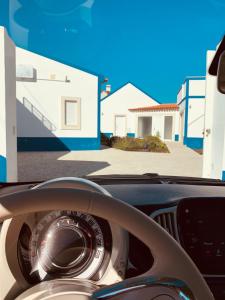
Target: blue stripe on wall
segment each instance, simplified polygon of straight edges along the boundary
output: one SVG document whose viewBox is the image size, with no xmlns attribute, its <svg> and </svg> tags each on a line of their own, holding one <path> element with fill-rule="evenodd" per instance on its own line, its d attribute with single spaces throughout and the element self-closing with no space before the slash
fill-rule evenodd
<svg viewBox="0 0 225 300">
<path fill-rule="evenodd" d="M 186 95 L 185 110 L 185 116 L 184 131 L 184 143 L 186 146 L 185 142 L 185 138 L 187 138 L 188 126 L 188 112 L 189 96 L 189 80 L 187 80 L 186 83 Z"/>
<path fill-rule="evenodd" d="M 184 144 L 188 147 L 192 149 L 199 149 L 197 150 L 203 149 L 203 138 L 186 137 L 185 137 L 184 138 Z"/>
<path fill-rule="evenodd" d="M 6 158 L 4 156 L 0 155 L 0 182 L 6 182 L 7 180 L 7 167 Z"/>
<path fill-rule="evenodd" d="M 199 80 L 199 78 L 189 78 L 187 79 L 186 80 L 186 95 L 184 99 L 185 99 L 185 114 L 184 131 L 184 135 L 183 144 L 193 149 L 203 149 L 203 138 L 199 137 L 198 138 L 188 137 L 188 122 L 189 104 L 189 99 L 193 98 L 197 98 L 201 99 L 206 97 L 204 96 L 190 96 L 189 93 L 189 81 L 192 80 Z M 201 80 L 204 80 L 206 78 L 201 78 Z"/>
<path fill-rule="evenodd" d="M 103 78 L 102 76 L 98 76 L 98 109 L 97 126 L 97 140 L 98 138 L 97 144 L 99 144 L 99 148 L 100 148 L 101 142 L 101 127 L 100 129 L 101 125 L 101 86 L 102 78 Z M 87 150 L 89 149 L 84 149 Z"/>
<path fill-rule="evenodd" d="M 179 141 L 179 134 L 175 134 L 175 141 Z"/>
<path fill-rule="evenodd" d="M 60 151 L 83 150 L 99 150 L 100 148 L 100 139 L 99 137 L 95 138 L 84 138 L 62 137 L 61 138 L 55 137 L 18 137 L 17 140 L 17 148 L 18 152 L 25 151 Z"/>
<path fill-rule="evenodd" d="M 187 98 L 192 99 L 205 99 L 205 96 L 197 95 L 192 95 L 194 96 L 190 96 Z M 181 100 L 178 104 L 179 105 L 184 101 L 186 100 L 186 96 L 182 99 Z"/>
<path fill-rule="evenodd" d="M 205 96 L 203 95 L 197 95 L 199 96 L 195 95 L 191 95 L 193 96 L 189 96 L 189 99 L 205 99 Z"/>
<path fill-rule="evenodd" d="M 225 171 L 222 171 L 222 178 L 221 178 L 224 182 L 225 180 Z"/>
<path fill-rule="evenodd" d="M 135 138 L 135 133 L 127 133 L 127 137 Z"/>
<path fill-rule="evenodd" d="M 184 79 L 183 84 L 188 80 L 205 80 L 206 78 L 206 76 L 199 76 L 191 77 L 193 76 L 189 76 Z"/>
</svg>

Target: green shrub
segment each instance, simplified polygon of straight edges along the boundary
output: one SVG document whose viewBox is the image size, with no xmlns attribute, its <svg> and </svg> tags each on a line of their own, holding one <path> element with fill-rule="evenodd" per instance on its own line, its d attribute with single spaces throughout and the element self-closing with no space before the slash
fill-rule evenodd
<svg viewBox="0 0 225 300">
<path fill-rule="evenodd" d="M 109 145 L 111 147 L 115 146 L 113 145 L 119 143 L 121 139 L 122 141 L 123 138 L 117 136 L 113 136 L 110 138 Z"/>
<path fill-rule="evenodd" d="M 106 146 L 110 146 L 110 138 L 108 138 L 105 134 L 101 133 L 101 144 Z"/>
<path fill-rule="evenodd" d="M 148 146 L 148 150 L 151 152 L 159 152 L 168 153 L 169 151 L 167 145 L 163 142 L 162 142 L 160 138 L 156 136 L 148 136 L 144 138 L 145 141 Z"/>
<path fill-rule="evenodd" d="M 137 139 L 129 137 L 120 138 L 116 137 L 115 136 L 113 140 L 112 138 L 112 147 L 123 150 L 132 151 L 138 151 L 143 150 L 148 148 L 145 148 L 144 140 L 142 139 Z"/>
<path fill-rule="evenodd" d="M 132 151 L 138 151 L 155 152 L 159 152 L 168 153 L 169 151 L 165 143 L 162 142 L 159 137 L 153 136 L 148 136 L 143 139 L 137 138 L 126 137 L 122 138 L 118 137 L 114 137 L 110 138 L 110 146 L 121 150 Z"/>
</svg>

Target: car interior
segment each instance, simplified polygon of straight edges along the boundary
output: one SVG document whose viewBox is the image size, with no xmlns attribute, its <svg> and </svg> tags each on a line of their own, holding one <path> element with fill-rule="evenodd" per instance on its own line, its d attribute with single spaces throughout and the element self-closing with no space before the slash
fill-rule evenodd
<svg viewBox="0 0 225 300">
<path fill-rule="evenodd" d="M 225 201 L 224 183 L 219 180 L 193 178 L 160 176 L 156 174 L 146 174 L 142 175 L 121 175 L 91 176 L 84 178 L 60 178 L 42 182 L 1 184 L 0 197 L 0 217 L 3 222 L 1 226 L 0 245 L 1 284 L 1 299 L 139 299 L 210 299 L 224 299 L 225 292 L 223 282 L 225 271 L 225 242 L 223 233 Z"/>
</svg>

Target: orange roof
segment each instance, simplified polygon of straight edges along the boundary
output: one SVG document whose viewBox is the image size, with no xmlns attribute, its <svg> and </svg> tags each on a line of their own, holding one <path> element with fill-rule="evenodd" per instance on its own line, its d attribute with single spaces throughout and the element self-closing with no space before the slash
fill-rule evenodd
<svg viewBox="0 0 225 300">
<path fill-rule="evenodd" d="M 170 104 L 161 104 L 154 106 L 142 107 L 129 109 L 129 111 L 152 111 L 169 110 L 178 110 L 178 108 L 179 108 L 177 104 L 173 103 L 168 103 Z"/>
</svg>

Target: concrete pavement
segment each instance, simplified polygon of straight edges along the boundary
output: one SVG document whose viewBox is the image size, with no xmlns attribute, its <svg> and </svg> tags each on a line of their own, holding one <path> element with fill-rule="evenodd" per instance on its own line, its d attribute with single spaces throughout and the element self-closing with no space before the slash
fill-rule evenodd
<svg viewBox="0 0 225 300">
<path fill-rule="evenodd" d="M 44 180 L 52 178 L 67 176 L 101 175 L 108 174 L 141 174 L 149 172 L 152 173 L 158 173 L 162 175 L 201 176 L 202 174 L 202 156 L 190 149 L 177 142 L 167 142 L 170 152 L 171 153 L 129 152 L 111 148 L 106 148 L 96 151 L 83 151 L 61 152 L 22 152 L 18 153 L 19 181 L 23 181 Z"/>
</svg>

